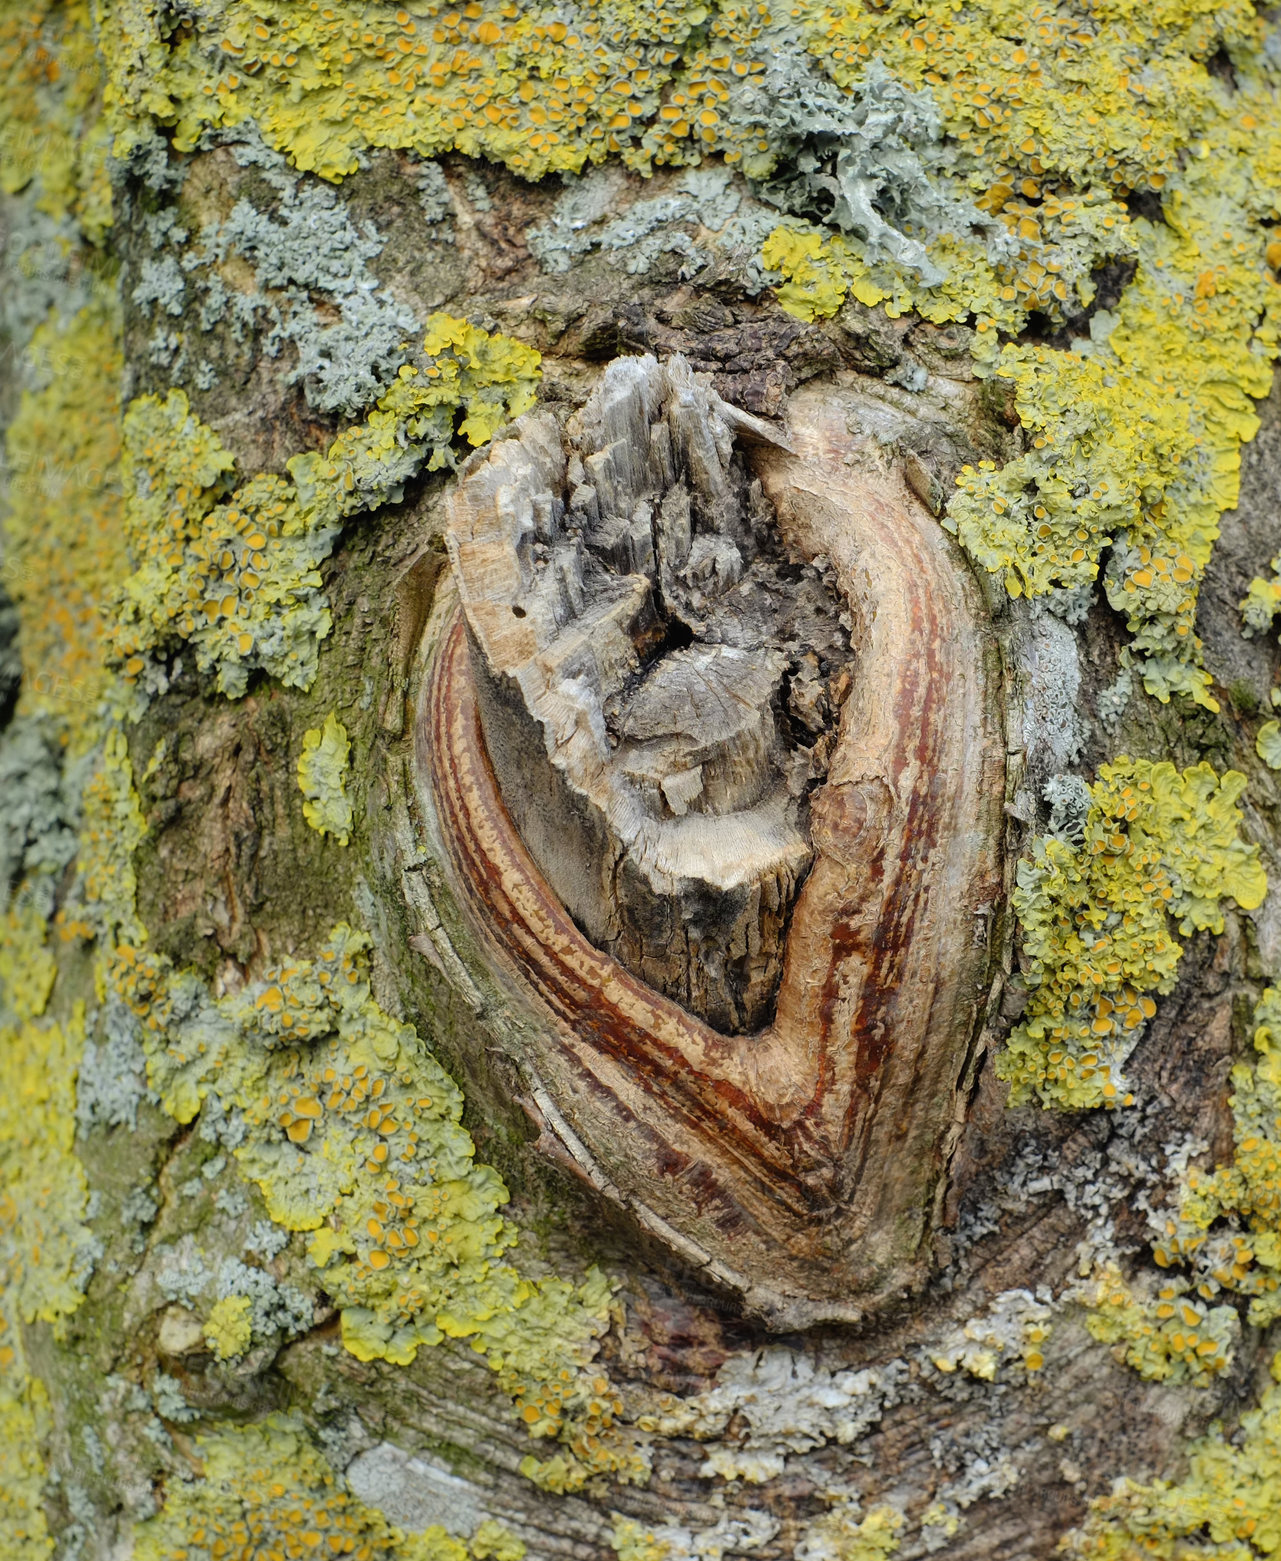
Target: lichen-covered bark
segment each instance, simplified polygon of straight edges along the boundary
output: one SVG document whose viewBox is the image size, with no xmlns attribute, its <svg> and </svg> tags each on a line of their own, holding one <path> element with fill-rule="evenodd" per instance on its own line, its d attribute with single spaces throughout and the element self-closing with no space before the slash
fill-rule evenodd
<svg viewBox="0 0 1281 1561">
<path fill-rule="evenodd" d="M 1265 1556 L 1280 1543 L 1281 1391 L 1274 1380 L 1281 1293 L 1281 920 L 1276 721 L 1281 398 L 1269 386 L 1276 331 L 1278 83 L 1268 24 L 1245 6 L 1043 12 L 1001 7 L 585 8 L 156 8 L 70 0 L 2 18 L 6 472 L 0 666 L 0 1552 L 20 1559 L 325 1554 L 433 1560 L 1009 1557 Z M 965 608 L 926 672 L 921 734 L 957 731 L 960 677 L 989 673 L 1002 723 L 975 795 L 1008 877 L 986 901 L 921 911 L 978 925 L 957 970 L 986 976 L 895 1077 L 903 1122 L 878 1121 L 876 1171 L 918 1188 L 896 1227 L 839 1223 L 879 1181 L 841 1182 L 830 1229 L 792 1233 L 788 1294 L 832 1296 L 832 1266 L 807 1281 L 825 1238 L 857 1269 L 869 1234 L 921 1258 L 888 1307 L 755 1312 L 686 1239 L 708 1182 L 693 1163 L 663 1221 L 642 1218 L 647 1187 L 599 1186 L 600 1147 L 561 1130 L 586 1121 L 619 1164 L 638 1164 L 617 1098 L 594 1118 L 565 1081 L 543 1089 L 548 1022 L 491 947 L 433 817 L 422 718 L 457 594 L 445 543 L 457 467 L 532 407 L 566 431 L 618 356 L 683 357 L 717 394 L 802 450 L 758 469 L 792 536 L 866 584 L 848 592 L 852 695 L 912 666 L 914 622 L 889 609 L 954 587 Z M 940 586 L 894 585 L 839 524 L 860 495 L 885 501 L 858 538 L 908 515 Z M 913 780 L 955 830 L 963 759 L 941 742 Z M 894 835 L 895 870 L 930 886 L 909 829 Z M 801 1045 L 813 993 L 782 978 Z M 734 1150 L 705 1111 L 708 1155 Z"/>
</svg>

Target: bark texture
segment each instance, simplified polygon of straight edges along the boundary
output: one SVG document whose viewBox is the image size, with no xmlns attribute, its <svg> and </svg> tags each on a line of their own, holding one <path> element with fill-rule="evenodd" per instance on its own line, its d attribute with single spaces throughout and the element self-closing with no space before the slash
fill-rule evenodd
<svg viewBox="0 0 1281 1561">
<path fill-rule="evenodd" d="M 1029 447 L 1006 381 L 974 376 L 971 330 L 848 300 L 825 320 L 787 315 L 740 255 L 682 274 L 700 227 L 674 171 L 608 174 L 611 221 L 638 211 L 668 245 L 631 273 L 624 253 L 582 246 L 557 271 L 544 261 L 563 192 L 451 154 L 438 161 L 435 216 L 419 162 L 382 150 L 341 187 L 352 253 L 367 222 L 383 237 L 364 280 L 420 323 L 439 311 L 543 353 L 537 407 L 494 427 L 454 473 L 406 413 L 385 441 L 406 467 L 334 536 L 313 570 L 333 620 L 308 687 L 259 668 L 232 701 L 185 643 L 150 662 L 113 750 L 141 823 L 89 896 L 70 861 L 95 824 L 58 802 L 68 845 L 48 901 L 65 926 L 50 1021 L 88 1041 L 65 1136 L 85 1174 L 83 1302 L 14 1325 L 37 1398 L 45 1550 L 69 1561 L 153 1561 L 154 1521 L 208 1489 L 243 1429 L 274 1424 L 281 1468 L 323 1457 L 307 1501 L 349 1500 L 383 1559 L 546 1561 L 861 1561 L 879 1555 L 997 1561 L 1049 1558 L 1119 1478 L 1182 1480 L 1192 1441 L 1258 1404 L 1276 1341 L 1234 1297 L 1231 1367 L 1208 1380 L 1140 1375 L 1092 1331 L 1083 1281 L 1112 1264 L 1156 1287 L 1151 1230 L 1188 1163 L 1226 1164 L 1234 1152 L 1229 1070 L 1249 1052 L 1253 1004 L 1281 960 L 1281 896 L 1185 939 L 1178 979 L 1127 1064 L 1133 1109 L 1068 1112 L 1010 1105 L 995 1064 L 1028 999 L 1009 900 L 1017 863 L 1051 827 L 1046 782 L 1129 755 L 1246 772 L 1245 830 L 1281 884 L 1281 786 L 1255 749 L 1262 703 L 1281 671 L 1273 638 L 1242 639 L 1237 603 L 1280 545 L 1281 394 L 1270 395 L 1205 578 L 1197 623 L 1221 710 L 1116 693 L 1130 632 L 1101 593 L 1051 610 L 1010 595 L 939 523 L 962 465 L 1015 460 Z M 186 486 L 264 526 L 245 491 L 299 453 L 328 461 L 354 420 L 321 407 L 294 340 L 227 316 L 206 331 L 203 368 L 165 355 L 151 298 L 174 224 L 230 223 L 241 200 L 280 212 L 322 186 L 231 133 L 182 157 L 182 183 L 116 171 L 125 400 L 184 389 L 183 428 L 213 430 L 239 464 Z M 308 1096 L 283 1072 L 274 1001 L 322 1026 L 337 923 L 369 934 L 360 1035 L 399 1055 L 409 1114 L 362 1102 L 386 1141 L 339 1165 L 324 1219 L 283 1221 L 264 1190 L 295 1150 L 315 1201 L 331 1190 L 321 1133 L 363 1084 L 351 1071 Z M 6 784 L 26 803 L 82 781 L 53 727 L 35 744 L 31 640 L 0 662 Z M 437 1158 L 415 1222 L 393 1200 L 339 1217 L 413 1129 Z M 430 1309 L 382 1279 L 431 1230 L 465 1247 Z M 351 750 L 301 791 L 298 758 L 323 749 L 331 714 Z M 251 1054 L 271 1081 L 224 1107 L 216 1086 Z M 205 1091 L 182 1116 L 157 1081 L 176 1058 Z M 27 612 L 56 593 L 6 557 L 6 586 Z M 124 885 L 136 920 L 89 934 L 85 918 Z M 129 1005 L 146 978 L 168 1003 L 158 1041 Z M 136 984 L 108 984 L 106 945 L 148 966 Z M 29 206 L 6 196 L 5 218 L 18 246 Z M 31 388 L 12 364 L 6 411 Z M 229 248 L 228 288 L 249 263 Z"/>
</svg>

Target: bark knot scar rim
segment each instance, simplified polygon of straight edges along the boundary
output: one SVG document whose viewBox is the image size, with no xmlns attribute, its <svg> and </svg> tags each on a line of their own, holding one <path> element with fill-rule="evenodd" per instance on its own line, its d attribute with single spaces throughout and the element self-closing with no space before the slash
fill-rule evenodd
<svg viewBox="0 0 1281 1561">
<path fill-rule="evenodd" d="M 463 612 L 456 612 L 436 647 L 419 722 L 420 774 L 444 844 L 456 893 L 531 1020 L 519 1060 L 538 1075 L 577 1146 L 593 1157 L 598 1185 L 679 1238 L 668 1243 L 693 1254 L 779 1327 L 858 1317 L 925 1277 L 962 1085 L 983 1009 L 991 951 L 974 937 L 975 912 L 999 897 L 1004 752 L 998 706 L 999 679 L 976 585 L 935 521 L 895 483 L 853 474 L 839 463 L 845 434 L 839 407 L 803 394 L 790 409 L 795 452 L 757 448 L 753 461 L 791 541 L 832 558 L 856 621 L 860 654 L 830 773 L 813 810 L 815 862 L 794 909 L 775 1021 L 756 1035 L 723 1035 L 649 987 L 588 941 L 551 891 L 511 820 L 485 749 Z"/>
</svg>

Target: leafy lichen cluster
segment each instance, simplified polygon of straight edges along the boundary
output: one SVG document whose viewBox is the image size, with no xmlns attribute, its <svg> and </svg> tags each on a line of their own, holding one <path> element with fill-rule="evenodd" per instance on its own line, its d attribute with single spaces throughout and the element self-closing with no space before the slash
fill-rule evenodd
<svg viewBox="0 0 1281 1561">
<path fill-rule="evenodd" d="M 852 13 L 818 6 L 804 15 L 834 46 L 828 68 L 841 84 L 854 84 L 873 55 L 904 81 L 932 89 L 952 142 L 951 167 L 940 157 L 938 178 L 1001 226 L 999 233 L 954 225 L 926 243 L 936 277 L 873 256 L 856 238 L 796 224 L 778 229 L 765 246 L 764 261 L 784 274 L 781 302 L 802 317 L 835 313 L 846 296 L 939 320 L 974 317 L 979 368 L 1011 382 L 1028 449 L 1009 463 L 965 468 L 948 520 L 975 559 L 1003 578 L 1012 595 L 1038 595 L 1103 579 L 1111 605 L 1127 615 L 1146 688 L 1161 701 L 1182 693 L 1214 709 L 1194 623 L 1197 595 L 1222 513 L 1237 502 L 1240 445 L 1258 428 L 1251 402 L 1269 391 L 1279 315 L 1269 226 L 1280 217 L 1275 76 L 1262 25 L 1248 6 L 1064 7 L 930 7 L 903 2 Z M 1078 322 L 1070 349 L 999 339 L 1023 331 L 1035 312 L 1057 323 Z M 1109 263 L 1134 272 L 1113 308 L 1081 319 L 1096 297 L 1095 272 Z M 1219 50 L 1231 56 L 1236 82 L 1228 87 L 1209 68 Z M 1134 195 L 1161 199 L 1161 220 L 1132 214 Z"/>
<path fill-rule="evenodd" d="M 1241 813 L 1236 804 L 1246 780 L 1238 771 L 1218 775 L 1206 762 L 1180 773 L 1172 764 L 1121 758 L 1099 770 L 1080 842 L 1048 835 L 1035 841 L 1031 859 L 1020 862 L 1012 901 L 1023 933 L 1023 956 L 1030 995 L 1026 1013 L 1011 1035 L 997 1072 L 1011 1084 L 1011 1101 L 1079 1108 L 1130 1103 L 1121 1068 L 1156 1009 L 1151 994 L 1172 991 L 1182 950 L 1176 932 L 1223 931 L 1222 900 L 1231 897 L 1245 910 L 1259 906 L 1267 887 L 1257 848 L 1240 840 Z"/>
<path fill-rule="evenodd" d="M 330 835 L 344 846 L 348 843 L 353 819 L 351 802 L 345 788 L 350 750 L 349 736 L 334 711 L 330 711 L 322 727 L 304 732 L 302 751 L 297 764 L 298 783 L 304 798 L 303 810 L 307 823 L 319 833 Z"/>
<path fill-rule="evenodd" d="M 96 240 L 111 223 L 111 198 L 106 159 L 111 134 L 101 117 L 102 80 L 89 0 L 33 0 L 33 4 L 7 8 L 0 20 L 0 130 L 4 155 L 0 159 L 0 188 L 11 194 L 35 184 L 41 209 L 55 216 L 72 216 L 83 234 Z"/>
<path fill-rule="evenodd" d="M 1189 1167 L 1182 1178 L 1175 1210 L 1167 1215 L 1152 1251 L 1156 1264 L 1170 1275 L 1161 1295 L 1168 1291 L 1174 1329 L 1190 1310 L 1207 1317 L 1205 1303 L 1237 1296 L 1249 1299 L 1248 1322 L 1265 1328 L 1281 1317 L 1281 992 L 1271 987 L 1264 992 L 1255 1010 L 1253 1028 L 1254 1062 L 1238 1061 L 1232 1072 L 1234 1151 L 1232 1162 L 1209 1171 Z M 1126 1338 L 1137 1353 L 1133 1361 L 1145 1375 L 1165 1376 L 1169 1372 L 1152 1366 L 1150 1327 L 1137 1330 L 1128 1325 L 1114 1336 Z M 1220 1332 L 1235 1330 L 1235 1311 L 1219 1305 Z M 1124 1302 L 1133 1318 L 1133 1297 Z"/>
<path fill-rule="evenodd" d="M 206 128 L 254 122 L 299 167 L 339 178 L 372 146 L 487 155 L 530 177 L 618 155 L 637 169 L 721 154 L 787 214 L 764 253 L 795 313 L 833 313 L 847 296 L 940 320 L 973 318 L 979 369 L 1009 381 L 1027 445 L 1007 466 L 966 470 L 948 517 L 967 548 L 1017 595 L 1103 583 L 1129 623 L 1149 692 L 1211 701 L 1194 629 L 1196 594 L 1276 347 L 1277 124 L 1262 25 L 1246 4 L 955 6 L 908 0 L 865 6 L 593 3 L 377 7 L 222 0 L 187 11 L 99 0 L 117 150 L 154 159 L 156 122 L 189 150 Z M 395 500 L 410 477 L 451 464 L 455 436 L 479 445 L 532 402 L 538 355 L 462 321 L 435 316 L 418 360 L 400 364 L 390 305 L 357 400 L 320 368 L 313 406 L 352 413 L 386 386 L 369 415 L 316 451 L 232 489 L 233 458 L 176 391 L 134 402 L 125 425 L 124 506 L 117 486 L 119 311 L 106 288 L 48 318 L 9 440 L 12 487 L 4 574 L 23 612 L 23 727 L 87 774 L 74 890 L 55 896 L 70 826 L 60 805 L 0 888 L 0 1049 L 7 1119 L 0 1128 L 0 1548 L 27 1561 L 50 1553 L 39 1497 L 43 1392 L 23 1366 L 22 1326 L 74 1310 L 93 1260 L 84 1172 L 74 1154 L 75 1080 L 86 1022 L 58 968 L 68 944 L 93 938 L 101 987 L 139 1020 L 152 1083 L 177 1121 L 236 1121 L 227 1147 L 341 1308 L 344 1342 L 360 1358 L 402 1362 L 445 1337 L 469 1339 L 489 1359 L 533 1434 L 560 1437 L 564 1450 L 525 1469 L 550 1489 L 576 1489 L 590 1473 L 644 1474 L 596 1352 L 612 1303 L 605 1279 L 529 1278 L 515 1260 L 504 1187 L 461 1126 L 461 1097 L 416 1033 L 374 1001 L 362 935 L 340 925 L 314 957 L 294 956 L 215 996 L 202 978 L 152 953 L 135 902 L 133 855 L 144 829 L 125 733 L 104 714 L 113 664 L 137 690 L 163 687 L 165 658 L 187 646 L 231 697 L 258 671 L 296 689 L 311 685 L 330 618 L 319 571 L 347 518 Z M 1263 874 L 1238 835 L 1240 776 L 1121 759 L 1094 785 L 1083 840 L 1043 840 L 1019 877 L 1033 999 L 1001 1065 L 1016 1097 L 1081 1107 L 1125 1100 L 1120 1067 L 1179 962 L 1178 932 L 1221 927 L 1221 899 L 1258 904 Z M 1256 1067 L 1236 1070 L 1234 1164 L 1188 1181 L 1157 1263 L 1178 1271 L 1150 1298 L 1108 1274 L 1090 1326 L 1149 1376 L 1201 1381 L 1227 1364 L 1234 1324 L 1219 1292 L 1250 1296 L 1255 1323 L 1274 1316 L 1278 1281 L 1276 1016 L 1264 1007 Z M 298 1423 L 274 1418 L 200 1440 L 201 1477 L 170 1485 L 163 1512 L 137 1532 L 140 1560 L 271 1551 L 427 1561 L 518 1561 L 520 1544 L 486 1524 L 465 1544 L 438 1531 L 405 1537 L 344 1493 Z M 5 189 L 30 188 L 48 216 L 100 235 L 109 217 L 99 79 L 86 5 L 38 3 L 0 23 Z M 1128 1487 L 1098 1506 L 1081 1542 L 1088 1556 L 1175 1555 L 1198 1534 L 1235 1559 L 1274 1552 L 1280 1401 L 1271 1389 L 1235 1439 L 1207 1438 L 1179 1486 Z M 895 1509 L 838 1506 L 806 1530 L 806 1558 L 892 1554 L 903 1522 Z M 334 715 L 309 736 L 298 774 L 310 824 L 346 838 L 340 728 Z M 218 1360 L 235 1362 L 256 1342 L 253 1297 L 232 1288 L 208 1312 L 203 1335 Z M 278 219 L 242 212 L 225 230 L 248 255 L 325 204 L 285 201 Z M 1134 273 L 1115 306 L 1084 322 L 1102 265 Z M 1069 350 L 1007 341 L 1039 317 L 1080 334 Z M 620 1519 L 614 1549 L 638 1557 L 662 1554 L 654 1535 Z M 179 295 L 157 270 L 133 301 L 169 313 Z M 1257 581 L 1245 611 L 1265 627 L 1276 591 Z"/>
<path fill-rule="evenodd" d="M 1068 1552 L 1084 1561 L 1126 1561 L 1139 1555 L 1161 1561 L 1180 1561 L 1187 1556 L 1214 1557 L 1218 1561 L 1254 1561 L 1281 1551 L 1281 1355 L 1271 1363 L 1275 1384 L 1265 1389 L 1258 1408 L 1246 1411 L 1235 1434 L 1230 1436 L 1218 1425 L 1190 1448 L 1187 1476 L 1176 1482 L 1158 1480 L 1148 1485 L 1122 1478 L 1112 1493 L 1093 1502 L 1087 1523 L 1073 1536 Z"/>
<path fill-rule="evenodd" d="M 1085 1325 L 1094 1339 L 1113 1346 L 1123 1361 L 1148 1380 L 1205 1383 L 1231 1366 L 1239 1332 L 1238 1313 L 1229 1305 L 1210 1306 L 1192 1291 L 1192 1284 L 1182 1276 L 1159 1285 L 1153 1294 L 1141 1293 L 1111 1264 L 1093 1280 L 1086 1296 L 1090 1306 Z"/>
<path fill-rule="evenodd" d="M 38 328 L 28 348 L 35 381 L 25 389 L 7 432 L 8 502 L 4 523 L 4 582 L 19 609 L 23 675 L 19 710 L 46 712 L 76 729 L 90 721 L 107 685 L 103 661 L 104 601 L 125 573 L 119 484 L 120 406 L 118 383 L 122 367 L 117 306 L 105 296 L 66 318 L 55 313 Z"/>
<path fill-rule="evenodd" d="M 461 1124 L 463 1097 L 410 1027 L 386 1014 L 370 994 L 366 936 L 339 924 L 318 956 L 272 969 L 234 995 L 213 999 L 198 976 L 123 942 L 116 948 L 109 980 L 141 1020 L 151 1086 L 179 1122 L 190 1122 L 212 1096 L 221 1118 L 237 1113 L 247 1129 L 233 1152 L 245 1175 L 259 1186 L 271 1218 L 288 1231 L 310 1232 L 307 1257 L 342 1310 L 343 1342 L 356 1357 L 408 1364 L 418 1351 L 450 1337 L 467 1340 L 489 1360 L 532 1436 L 560 1437 L 566 1449 L 528 1471 L 569 1489 L 594 1469 L 639 1476 L 645 1463 L 616 1422 L 623 1406 L 593 1361 L 611 1314 L 611 1285 L 594 1269 L 579 1286 L 554 1277 L 530 1280 L 506 1256 L 519 1234 L 500 1212 L 508 1193 L 493 1168 L 475 1162 L 474 1142 Z M 239 1353 L 231 1307 L 224 1307 L 216 1325 L 226 1354 Z"/>
<path fill-rule="evenodd" d="M 1271 560 L 1269 577 L 1257 576 L 1251 580 L 1247 595 L 1240 603 L 1246 638 L 1268 631 L 1281 610 L 1281 553 Z M 1281 769 L 1281 722 L 1270 720 L 1262 724 L 1256 736 L 1256 751 L 1270 768 Z M 1270 691 L 1270 703 L 1281 709 L 1281 686 Z"/>
<path fill-rule="evenodd" d="M 422 366 L 406 364 L 365 421 L 339 434 L 326 451 L 297 454 L 286 463 L 288 475 L 262 474 L 230 492 L 235 460 L 214 432 L 193 415 L 182 390 L 135 399 L 123 417 L 125 529 L 133 565 L 110 631 L 111 650 L 128 682 L 145 685 L 157 661 L 179 641 L 191 644 L 199 670 L 216 672 L 218 690 L 233 698 L 244 694 L 252 671 L 262 669 L 290 687 L 309 688 L 315 678 L 320 643 L 333 625 L 320 571 L 348 517 L 399 500 L 411 476 L 450 465 L 456 431 L 474 446 L 486 442 L 503 422 L 531 406 L 540 358 L 532 349 L 446 315 L 429 320 Z"/>
<path fill-rule="evenodd" d="M 317 1556 L 366 1561 L 522 1561 L 525 1545 L 500 1524 L 489 1520 L 479 1526 L 469 1543 L 454 1537 L 438 1526 L 410 1534 L 387 1522 L 381 1514 L 344 1490 L 325 1456 L 313 1444 L 301 1421 L 276 1413 L 247 1426 L 229 1425 L 195 1439 L 195 1450 L 202 1470 L 199 1477 L 170 1490 L 162 1513 L 137 1527 L 134 1554 L 138 1561 L 253 1561 L 260 1557 L 278 1557 L 280 1561 L 310 1561 Z"/>
</svg>

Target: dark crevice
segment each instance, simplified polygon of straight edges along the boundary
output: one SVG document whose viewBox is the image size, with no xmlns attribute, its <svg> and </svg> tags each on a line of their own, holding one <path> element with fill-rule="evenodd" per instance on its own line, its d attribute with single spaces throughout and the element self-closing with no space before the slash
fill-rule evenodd
<svg viewBox="0 0 1281 1561">
<path fill-rule="evenodd" d="M 1205 61 L 1205 68 L 1210 75 L 1221 82 L 1233 93 L 1237 92 L 1238 86 L 1235 70 L 1226 47 L 1221 44 L 1214 54 Z"/>
<path fill-rule="evenodd" d="M 1124 203 L 1131 218 L 1141 218 L 1155 224 L 1164 222 L 1163 202 L 1161 194 L 1155 190 L 1131 191 L 1125 198 Z"/>
<path fill-rule="evenodd" d="M 1090 273 L 1095 286 L 1095 296 L 1087 309 L 1065 314 L 1060 322 L 1041 311 L 1031 311 L 1022 339 L 1041 343 L 1058 350 L 1069 350 L 1074 339 L 1089 336 L 1091 319 L 1101 311 L 1110 311 L 1116 308 L 1137 270 L 1137 262 L 1131 259 L 1111 259 Z"/>
</svg>

